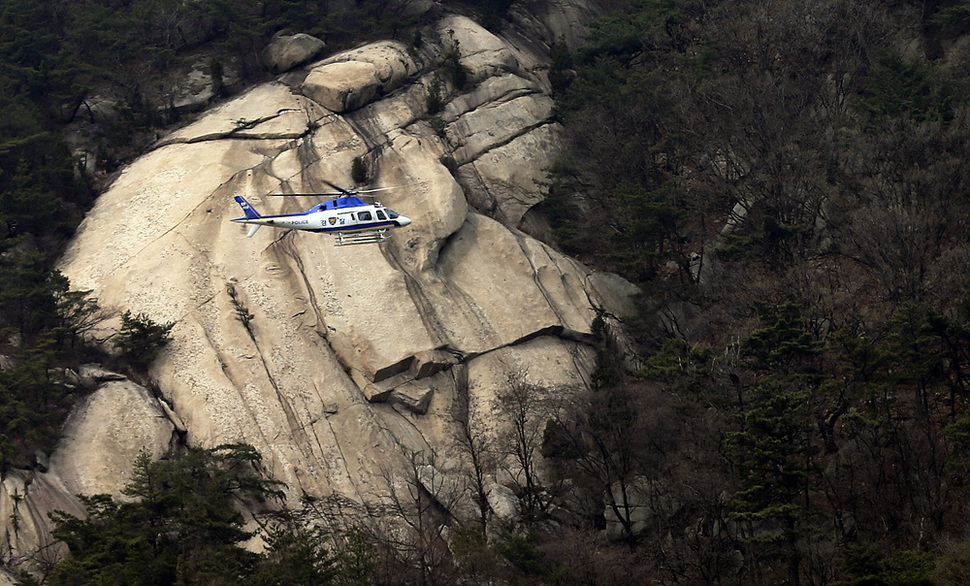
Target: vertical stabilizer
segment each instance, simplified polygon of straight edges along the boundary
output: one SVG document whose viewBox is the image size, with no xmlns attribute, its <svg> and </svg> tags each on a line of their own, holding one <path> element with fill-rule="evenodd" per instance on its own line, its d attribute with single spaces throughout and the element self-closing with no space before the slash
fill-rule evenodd
<svg viewBox="0 0 970 586">
<path fill-rule="evenodd" d="M 252 206 L 246 199 L 241 196 L 235 196 L 235 200 L 240 206 L 243 210 L 245 214 L 246 219 L 258 219 L 262 217 Z"/>
</svg>

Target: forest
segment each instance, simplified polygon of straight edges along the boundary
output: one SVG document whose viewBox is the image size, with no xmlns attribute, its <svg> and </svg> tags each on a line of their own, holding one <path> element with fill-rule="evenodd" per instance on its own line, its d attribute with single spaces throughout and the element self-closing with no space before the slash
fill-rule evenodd
<svg viewBox="0 0 970 586">
<path fill-rule="evenodd" d="M 500 539 L 485 539 L 485 526 L 449 527 L 450 549 L 441 551 L 442 526 L 426 523 L 427 500 L 401 495 L 399 516 L 412 531 L 406 544 L 361 526 L 335 534 L 311 532 L 284 516 L 265 524 L 266 554 L 249 554 L 240 545 L 248 538 L 228 496 L 272 502 L 277 487 L 258 474 L 259 455 L 246 446 L 188 450 L 156 463 L 140 460 L 125 504 L 103 496 L 87 500 L 89 518 L 55 517 L 57 535 L 70 546 L 71 556 L 48 570 L 44 584 L 217 582 L 274 583 L 771 584 L 966 584 L 970 578 L 970 268 L 970 178 L 962 166 L 970 154 L 970 3 L 965 0 L 604 0 L 580 51 L 553 47 L 549 76 L 568 144 L 550 173 L 544 201 L 533 211 L 553 226 L 551 244 L 597 269 L 616 272 L 641 286 L 639 318 L 622 323 L 604 312 L 593 325 L 600 338 L 595 385 L 573 404 L 552 409 L 529 403 L 529 386 L 511 379 L 503 399 L 512 422 L 521 422 L 522 440 L 504 447 L 529 473 L 540 456 L 552 472 L 527 475 L 518 490 L 526 525 Z M 2 0 L 0 8 L 0 349 L 0 470 L 32 467 L 35 452 L 52 449 L 62 419 L 77 398 L 54 373 L 95 356 L 80 339 L 98 304 L 53 270 L 58 254 L 98 192 L 98 178 L 79 173 L 63 135 L 92 87 L 110 87 L 121 112 L 113 127 L 91 129 L 108 173 L 143 148 L 154 127 L 175 122 L 178 115 L 150 103 L 135 80 L 165 73 L 205 46 L 215 68 L 232 63 L 245 85 L 269 76 L 251 56 L 283 27 L 325 36 L 330 47 L 412 33 L 394 3 L 362 0 L 338 12 L 324 2 L 26 1 Z M 142 371 L 171 327 L 128 314 L 116 366 Z M 483 1 L 462 6 L 498 29 L 509 2 Z M 307 502 L 300 518 L 327 519 L 327 503 Z M 498 449 L 468 436 L 472 463 Z M 625 336 L 635 341 L 634 367 L 619 354 Z M 147 17 L 170 26 L 142 28 Z"/>
</svg>

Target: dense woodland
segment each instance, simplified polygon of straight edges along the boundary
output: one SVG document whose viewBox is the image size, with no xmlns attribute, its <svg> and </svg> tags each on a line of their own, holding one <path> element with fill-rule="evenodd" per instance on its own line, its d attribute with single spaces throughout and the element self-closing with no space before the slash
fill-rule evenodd
<svg viewBox="0 0 970 586">
<path fill-rule="evenodd" d="M 957 584 L 970 582 L 970 239 L 970 45 L 970 4 L 965 0 L 865 2 L 861 0 L 609 0 L 579 52 L 555 47 L 549 74 L 569 144 L 550 174 L 546 200 L 535 210 L 553 226 L 554 245 L 599 269 L 616 271 L 642 286 L 640 318 L 623 323 L 604 312 L 594 325 L 601 338 L 595 388 L 580 394 L 575 404 L 541 405 L 529 384 L 511 378 L 502 399 L 516 436 L 494 446 L 468 431 L 469 489 L 483 507 L 478 524 L 445 526 L 425 493 L 391 495 L 397 506 L 358 518 L 395 517 L 406 531 L 381 534 L 379 524 L 332 529 L 340 504 L 308 501 L 297 517 L 316 521 L 313 531 L 285 515 L 266 518 L 267 553 L 250 555 L 233 499 L 273 502 L 278 487 L 259 476 L 259 456 L 245 446 L 183 451 L 155 464 L 142 458 L 125 504 L 104 496 L 88 499 L 89 519 L 57 516 L 57 535 L 71 547 L 71 558 L 49 567 L 45 583 L 484 583 Z M 254 57 L 274 32 L 285 28 L 321 35 L 333 49 L 368 38 L 414 35 L 396 3 L 364 0 L 335 9 L 330 2 L 147 1 L 0 1 L 0 354 L 0 469 L 32 466 L 36 450 L 50 450 L 77 391 L 59 382 L 56 370 L 92 357 L 79 339 L 98 306 L 50 268 L 94 196 L 100 177 L 78 173 L 65 139 L 95 87 L 115 97 L 120 114 L 104 127 L 84 126 L 85 140 L 97 142 L 104 173 L 137 153 L 147 135 L 182 116 L 155 102 L 138 80 L 161 79 L 204 50 L 214 71 L 235 71 L 241 86 L 267 76 Z M 490 527 L 481 474 L 501 455 L 518 463 L 524 522 L 519 528 Z M 126 314 L 119 366 L 142 372 L 171 327 Z M 508 2 L 494 1 L 465 5 L 494 28 L 501 28 Z M 618 354 L 625 334 L 633 337 L 638 354 L 633 371 Z M 415 469 L 431 455 L 413 454 Z"/>
</svg>

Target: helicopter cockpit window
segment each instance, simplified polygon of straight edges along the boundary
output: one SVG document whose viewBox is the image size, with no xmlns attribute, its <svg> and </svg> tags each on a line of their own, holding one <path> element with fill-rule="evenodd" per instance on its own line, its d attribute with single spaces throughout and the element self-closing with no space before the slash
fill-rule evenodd
<svg viewBox="0 0 970 586">
<path fill-rule="evenodd" d="M 371 213 L 368 211 L 363 211 L 358 213 L 358 219 L 361 221 L 370 221 L 372 218 Z"/>
<path fill-rule="evenodd" d="M 389 209 L 385 208 L 386 211 L 390 219 L 395 219 L 399 217 L 399 214 Z"/>
<path fill-rule="evenodd" d="M 381 220 L 385 220 L 387 219 L 383 211 L 379 210 L 375 212 L 378 219 Z"/>
</svg>

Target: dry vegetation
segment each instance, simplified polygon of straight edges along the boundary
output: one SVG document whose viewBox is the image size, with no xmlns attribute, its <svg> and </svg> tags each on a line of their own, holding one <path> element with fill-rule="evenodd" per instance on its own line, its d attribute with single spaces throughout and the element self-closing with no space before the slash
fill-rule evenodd
<svg viewBox="0 0 970 586">
<path fill-rule="evenodd" d="M 712 583 L 952 583 L 967 533 L 967 370 L 970 366 L 968 184 L 962 163 L 970 154 L 966 71 L 970 64 L 965 3 L 867 3 L 854 0 L 675 2 L 645 0 L 594 24 L 589 47 L 552 70 L 579 72 L 557 95 L 573 144 L 553 174 L 546 211 L 556 224 L 559 246 L 600 267 L 612 268 L 643 285 L 643 322 L 634 325 L 647 364 L 636 379 L 616 382 L 592 393 L 592 403 L 561 426 L 585 443 L 603 433 L 614 438 L 617 417 L 635 429 L 611 451 L 613 476 L 600 474 L 598 488 L 637 483 L 653 514 L 645 529 L 621 522 L 637 570 L 661 580 Z M 627 397 L 594 433 L 588 425 L 596 403 L 614 405 L 616 395 Z M 582 463 L 604 444 L 599 439 L 574 451 L 563 461 Z"/>
</svg>

